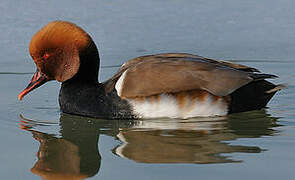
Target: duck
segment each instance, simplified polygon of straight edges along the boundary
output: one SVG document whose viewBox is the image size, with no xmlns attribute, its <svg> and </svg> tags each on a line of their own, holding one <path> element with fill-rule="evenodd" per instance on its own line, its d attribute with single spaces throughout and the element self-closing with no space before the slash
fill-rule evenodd
<svg viewBox="0 0 295 180">
<path fill-rule="evenodd" d="M 282 89 L 283 85 L 276 85 L 266 80 L 278 77 L 275 75 L 262 73 L 256 68 L 221 60 L 216 60 L 186 53 L 168 53 L 140 56 L 125 62 L 111 78 L 103 82 L 98 82 L 100 62 L 98 48 L 88 33 L 76 24 L 60 20 L 50 22 L 42 28 L 33 36 L 29 47 L 29 51 L 37 69 L 27 87 L 19 93 L 18 99 L 22 100 L 25 95 L 49 81 L 55 80 L 62 83 L 59 93 L 59 105 L 62 113 L 98 118 L 113 119 L 138 119 L 161 118 L 177 118 L 184 119 L 196 117 L 202 117 L 225 116 L 229 114 L 261 109 L 265 107 L 276 92 Z"/>
</svg>

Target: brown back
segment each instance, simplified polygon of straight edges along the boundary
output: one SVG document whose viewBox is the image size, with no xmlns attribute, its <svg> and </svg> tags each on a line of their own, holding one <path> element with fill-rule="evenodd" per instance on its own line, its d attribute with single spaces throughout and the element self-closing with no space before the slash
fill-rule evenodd
<svg viewBox="0 0 295 180">
<path fill-rule="evenodd" d="M 194 55 L 181 53 L 170 53 L 166 54 L 162 54 L 138 57 L 125 63 L 111 79 L 104 83 L 107 91 L 111 91 L 122 73 L 126 71 L 126 75 L 122 87 L 121 97 L 128 98 L 138 97 L 170 92 L 177 92 L 195 89 L 205 90 L 217 96 L 225 96 L 253 80 L 250 76 L 251 72 L 256 72 L 259 70 L 249 67 L 224 61 L 220 61 L 209 59 Z"/>
</svg>

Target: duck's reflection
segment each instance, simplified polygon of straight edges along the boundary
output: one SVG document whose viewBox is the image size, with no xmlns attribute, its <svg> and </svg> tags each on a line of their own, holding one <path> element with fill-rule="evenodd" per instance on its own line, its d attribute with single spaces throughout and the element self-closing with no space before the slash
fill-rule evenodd
<svg viewBox="0 0 295 180">
<path fill-rule="evenodd" d="M 40 142 L 39 150 L 37 154 L 38 160 L 35 164 L 31 170 L 35 174 L 40 176 L 44 179 L 84 179 L 88 176 L 97 173 L 100 166 L 100 158 L 98 152 L 92 154 L 88 156 L 94 156 L 96 163 L 89 161 L 89 163 L 94 165 L 93 169 L 90 170 L 93 172 L 82 172 L 81 165 L 83 168 L 83 159 L 81 155 L 80 157 L 79 147 L 75 144 L 65 139 L 53 137 L 47 134 L 41 133 L 36 131 L 32 131 L 34 138 Z"/>
<path fill-rule="evenodd" d="M 263 112 L 259 111 L 248 113 L 243 113 L 243 116 L 239 115 L 216 119 L 213 122 L 212 119 L 205 119 L 201 122 L 194 120 L 178 122 L 168 122 L 164 120 L 142 121 L 142 123 L 131 128 L 122 129 L 117 136 L 123 143 L 114 149 L 114 151 L 117 155 L 143 163 L 197 163 L 201 164 L 216 163 L 239 162 L 242 160 L 231 159 L 227 154 L 236 152 L 251 153 L 258 153 L 262 151 L 261 147 L 253 146 L 232 145 L 227 141 L 232 141 L 241 138 L 250 138 L 259 137 L 265 135 L 273 135 L 275 131 L 271 128 L 278 125 L 275 124 L 276 119 L 270 117 Z"/>
<path fill-rule="evenodd" d="M 39 150 L 37 154 L 38 160 L 31 170 L 35 174 L 39 175 L 44 179 L 83 179 L 94 176 L 99 171 L 101 163 L 101 158 L 98 147 L 99 134 L 104 134 L 118 139 L 122 142 L 111 150 L 112 152 L 119 156 L 143 163 L 198 163 L 202 164 L 213 163 L 241 162 L 241 160 L 231 158 L 229 154 L 234 152 L 253 153 L 258 153 L 262 151 L 261 147 L 254 146 L 232 145 L 230 142 L 240 138 L 255 138 L 267 135 L 272 135 L 276 132 L 272 128 L 276 126 L 276 118 L 271 117 L 263 111 L 250 112 L 216 119 L 167 120 L 169 119 L 136 121 L 100 120 L 68 115 L 62 115 L 60 118 L 60 131 L 53 135 L 38 131 L 38 121 L 21 118 L 21 128 L 32 132 L 34 139 L 40 142 Z M 105 147 L 101 143 L 100 147 Z"/>
<path fill-rule="evenodd" d="M 96 174 L 99 170 L 101 162 L 101 158 L 97 147 L 99 136 L 99 129 L 90 127 L 83 121 L 73 121 L 72 123 L 62 116 L 61 115 L 60 122 L 61 130 L 60 132 L 61 138 L 58 138 L 53 135 L 34 130 L 31 128 L 38 128 L 38 121 L 29 120 L 21 117 L 21 128 L 32 132 L 34 139 L 40 142 L 39 150 L 37 154 L 38 160 L 31 170 L 35 174 L 40 176 L 44 179 L 85 179 L 86 177 L 90 177 Z"/>
</svg>

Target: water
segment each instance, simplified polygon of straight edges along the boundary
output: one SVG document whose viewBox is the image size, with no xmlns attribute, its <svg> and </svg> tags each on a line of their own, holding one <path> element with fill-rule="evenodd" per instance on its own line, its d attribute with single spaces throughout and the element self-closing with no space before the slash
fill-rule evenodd
<svg viewBox="0 0 295 180">
<path fill-rule="evenodd" d="M 277 1 L 273 0 L 249 1 L 240 1 L 232 0 L 222 1 L 214 0 L 208 1 L 196 0 L 178 1 L 154 0 L 142 1 L 134 0 L 71 2 L 73 1 L 60 1 L 42 2 L 34 0 L 29 1 L 3 0 L 0 4 L 0 47 L 1 51 L 0 68 L 0 143 L 0 179 L 119 179 L 275 179 L 294 179 L 295 119 L 295 72 L 295 28 L 293 8 L 295 4 L 292 0 Z M 258 68 L 262 71 L 280 76 L 274 83 L 288 83 L 288 88 L 280 92 L 274 97 L 265 110 L 237 114 L 222 118 L 197 118 L 186 120 L 163 119 L 139 121 L 113 121 L 93 119 L 60 114 L 57 100 L 59 86 L 58 82 L 50 82 L 25 97 L 20 103 L 17 99 L 17 95 L 27 84 L 36 68 L 28 53 L 28 47 L 31 37 L 37 30 L 50 21 L 56 19 L 72 21 L 83 27 L 93 38 L 98 45 L 101 59 L 100 81 L 107 80 L 123 62 L 133 57 L 149 54 L 167 52 L 184 52 L 198 54 L 206 57 L 229 60 Z"/>
</svg>

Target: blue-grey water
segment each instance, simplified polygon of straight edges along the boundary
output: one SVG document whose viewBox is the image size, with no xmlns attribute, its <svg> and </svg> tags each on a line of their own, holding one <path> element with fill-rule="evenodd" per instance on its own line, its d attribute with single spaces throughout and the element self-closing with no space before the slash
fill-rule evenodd
<svg viewBox="0 0 295 180">
<path fill-rule="evenodd" d="M 31 0 L 27 1 L 3 0 L 0 3 L 0 125 L 0 179 L 85 179 L 165 179 L 169 180 L 192 179 L 294 179 L 295 151 L 295 19 L 295 1 L 291 0 L 245 0 L 182 0 L 120 0 L 114 1 L 100 0 L 78 1 L 45 1 Z M 281 77 L 272 82 L 288 84 L 288 88 L 276 94 L 265 110 L 242 113 L 220 118 L 196 118 L 187 120 L 167 119 L 136 121 L 113 121 L 72 116 L 60 113 L 57 99 L 60 83 L 50 82 L 29 94 L 21 102 L 17 100 L 17 95 L 27 84 L 35 70 L 35 66 L 28 53 L 28 46 L 32 36 L 40 28 L 49 22 L 56 19 L 71 21 L 83 27 L 92 37 L 99 47 L 102 66 L 99 79 L 103 81 L 110 77 L 124 61 L 137 56 L 165 52 L 185 52 L 218 59 L 229 60 L 258 68 L 263 72 L 276 74 Z"/>
</svg>

